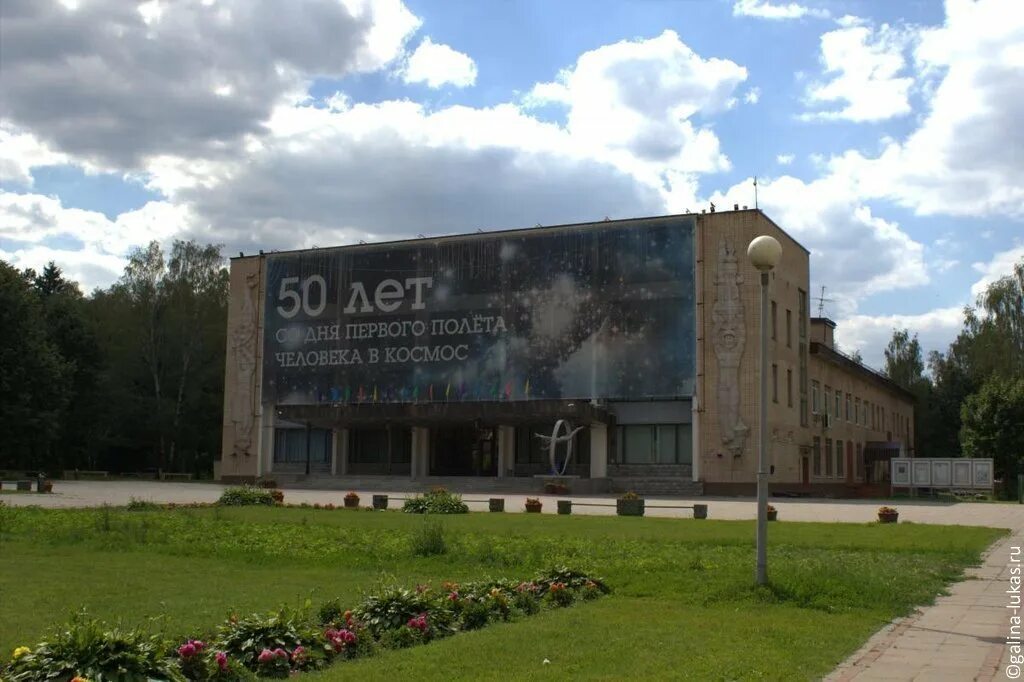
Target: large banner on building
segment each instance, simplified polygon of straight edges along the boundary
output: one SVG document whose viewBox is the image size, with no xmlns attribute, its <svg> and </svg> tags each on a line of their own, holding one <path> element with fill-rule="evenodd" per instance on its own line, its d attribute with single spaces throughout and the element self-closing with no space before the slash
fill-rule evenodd
<svg viewBox="0 0 1024 682">
<path fill-rule="evenodd" d="M 382 245 L 302 251 L 267 255 L 263 379 L 264 401 L 285 404 L 564 399 L 641 399 L 691 396 L 695 363 L 693 219 L 674 218 L 485 234 Z"/>
</svg>

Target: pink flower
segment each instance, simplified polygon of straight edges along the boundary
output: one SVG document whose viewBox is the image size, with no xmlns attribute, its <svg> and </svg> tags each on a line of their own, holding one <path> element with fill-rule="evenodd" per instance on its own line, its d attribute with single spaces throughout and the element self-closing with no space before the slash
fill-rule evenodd
<svg viewBox="0 0 1024 682">
<path fill-rule="evenodd" d="M 258 663 L 265 664 L 270 662 L 275 658 L 275 653 L 270 650 L 265 648 L 261 652 L 258 657 Z"/>
<path fill-rule="evenodd" d="M 205 649 L 205 643 L 199 640 L 190 640 L 190 643 L 194 645 L 198 653 Z"/>
<path fill-rule="evenodd" d="M 177 649 L 178 653 L 181 658 L 186 659 L 193 657 L 197 654 L 197 648 L 191 641 L 185 644 L 184 644 Z"/>
<path fill-rule="evenodd" d="M 222 672 L 226 672 L 228 669 L 228 659 L 226 654 L 222 651 L 218 651 L 215 656 L 216 662 L 219 668 Z"/>
<path fill-rule="evenodd" d="M 288 653 L 284 649 L 279 647 L 273 651 L 274 655 L 280 658 L 288 659 Z"/>
<path fill-rule="evenodd" d="M 448 599 L 451 601 L 458 601 L 459 597 L 459 596 L 458 592 L 454 591 L 453 591 L 449 594 Z"/>
<path fill-rule="evenodd" d="M 306 650 L 300 645 L 295 648 L 292 653 L 292 660 L 296 663 L 300 663 L 304 661 L 306 657 Z"/>
</svg>

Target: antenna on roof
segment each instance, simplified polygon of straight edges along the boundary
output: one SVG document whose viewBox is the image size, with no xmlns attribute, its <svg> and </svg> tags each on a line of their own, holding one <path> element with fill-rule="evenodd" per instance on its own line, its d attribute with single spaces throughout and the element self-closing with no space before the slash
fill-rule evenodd
<svg viewBox="0 0 1024 682">
<path fill-rule="evenodd" d="M 827 302 L 830 303 L 835 301 L 835 299 L 825 298 L 825 292 L 826 288 L 824 284 L 821 287 L 821 292 L 819 297 L 817 297 L 818 305 L 818 317 L 824 317 L 824 312 L 825 306 L 823 305 Z"/>
<path fill-rule="evenodd" d="M 755 202 L 755 210 L 757 210 L 759 206 L 758 204 L 757 177 L 758 176 L 754 176 L 753 182 Z"/>
</svg>

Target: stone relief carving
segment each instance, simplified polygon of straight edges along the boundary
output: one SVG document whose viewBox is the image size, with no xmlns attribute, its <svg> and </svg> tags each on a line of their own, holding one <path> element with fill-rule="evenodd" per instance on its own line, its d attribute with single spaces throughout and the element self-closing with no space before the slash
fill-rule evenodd
<svg viewBox="0 0 1024 682">
<path fill-rule="evenodd" d="M 246 276 L 242 300 L 242 310 L 238 321 L 232 333 L 232 345 L 236 370 L 236 382 L 232 407 L 232 421 L 234 425 L 234 454 L 251 454 L 254 427 L 257 318 L 253 296 L 258 283 L 258 274 L 251 273 Z"/>
<path fill-rule="evenodd" d="M 715 277 L 715 300 L 712 310 L 712 344 L 718 363 L 717 403 L 719 416 L 719 428 L 724 448 L 735 457 L 742 455 L 749 428 L 740 417 L 740 384 L 739 379 L 740 365 L 745 345 L 744 310 L 739 287 L 742 281 L 735 249 L 727 240 L 721 239 L 719 246 L 717 271 Z"/>
</svg>

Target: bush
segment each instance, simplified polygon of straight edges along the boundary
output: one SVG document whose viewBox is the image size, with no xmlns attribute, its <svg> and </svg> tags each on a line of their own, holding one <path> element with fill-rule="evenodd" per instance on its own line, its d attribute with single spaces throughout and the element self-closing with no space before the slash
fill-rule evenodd
<svg viewBox="0 0 1024 682">
<path fill-rule="evenodd" d="M 513 597 L 512 606 L 517 610 L 526 615 L 532 615 L 537 613 L 540 609 L 540 604 L 535 593 L 525 592 L 519 592 Z"/>
<path fill-rule="evenodd" d="M 555 582 L 550 584 L 545 598 L 553 605 L 559 607 L 566 607 L 571 605 L 574 600 L 574 593 L 563 583 Z"/>
<path fill-rule="evenodd" d="M 418 496 L 407 499 L 403 505 L 402 511 L 407 513 L 454 514 L 461 514 L 468 513 L 468 507 L 462 500 L 461 495 L 449 492 L 442 488 L 436 488 L 422 496 Z"/>
<path fill-rule="evenodd" d="M 424 613 L 429 613 L 434 607 L 433 600 L 427 592 L 396 587 L 390 587 L 377 594 L 368 596 L 360 606 L 354 610 L 354 616 L 378 639 L 385 631 L 397 629 L 407 624 L 410 620 Z"/>
<path fill-rule="evenodd" d="M 491 617 L 491 609 L 485 601 L 469 598 L 463 602 L 461 610 L 461 625 L 463 630 L 471 630 L 483 628 L 487 625 Z"/>
<path fill-rule="evenodd" d="M 554 583 L 560 583 L 573 590 L 580 590 L 590 584 L 604 595 L 611 591 L 600 578 L 590 576 L 583 572 L 563 566 L 557 566 L 539 574 L 535 580 L 542 592 L 547 592 Z"/>
<path fill-rule="evenodd" d="M 126 507 L 128 511 L 152 511 L 161 509 L 161 505 L 149 500 L 140 499 L 133 496 L 131 496 L 129 502 Z"/>
<path fill-rule="evenodd" d="M 98 621 L 89 618 L 81 611 L 65 626 L 57 630 L 34 650 L 19 657 L 11 663 L 4 678 L 10 682 L 31 682 L 82 677 L 91 680 L 114 679 L 154 679 L 178 682 L 186 680 L 171 657 L 168 644 L 155 636 L 148 636 L 137 630 L 127 630 L 116 627 L 109 629 Z"/>
<path fill-rule="evenodd" d="M 240 619 L 234 616 L 219 629 L 216 644 L 217 648 L 225 652 L 228 656 L 237 658 L 248 669 L 267 675 L 281 666 L 280 661 L 259 661 L 264 650 L 275 651 L 279 649 L 290 651 L 301 645 L 317 641 L 320 635 L 319 629 L 313 627 L 303 615 L 290 609 L 284 608 L 268 614 L 254 614 Z"/>
<path fill-rule="evenodd" d="M 321 625 L 330 626 L 337 626 L 343 623 L 346 610 L 342 607 L 341 603 L 337 598 L 323 603 L 318 610 L 318 621 Z"/>
<path fill-rule="evenodd" d="M 424 642 L 422 631 L 404 625 L 399 628 L 384 632 L 380 639 L 381 646 L 388 649 L 398 649 L 407 648 Z"/>
<path fill-rule="evenodd" d="M 443 555 L 448 549 L 443 526 L 440 522 L 427 520 L 412 536 L 412 550 L 414 555 L 423 557 Z"/>
<path fill-rule="evenodd" d="M 218 501 L 218 504 L 226 506 L 238 506 L 261 505 L 273 506 L 275 502 L 273 491 L 251 486 L 238 486 L 225 489 Z"/>
</svg>

